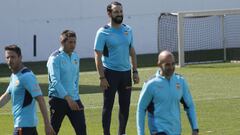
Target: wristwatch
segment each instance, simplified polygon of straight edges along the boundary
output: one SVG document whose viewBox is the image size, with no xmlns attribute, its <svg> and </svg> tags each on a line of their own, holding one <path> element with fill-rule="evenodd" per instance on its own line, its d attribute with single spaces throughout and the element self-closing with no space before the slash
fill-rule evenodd
<svg viewBox="0 0 240 135">
<path fill-rule="evenodd" d="M 133 73 L 138 73 L 138 71 L 137 70 L 133 70 L 132 73 L 135 74 Z"/>
</svg>

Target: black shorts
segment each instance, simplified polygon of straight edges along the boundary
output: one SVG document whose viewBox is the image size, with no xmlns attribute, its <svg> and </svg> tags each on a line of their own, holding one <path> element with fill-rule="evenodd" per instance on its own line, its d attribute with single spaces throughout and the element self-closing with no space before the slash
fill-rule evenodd
<svg viewBox="0 0 240 135">
<path fill-rule="evenodd" d="M 79 111 L 75 111 L 70 109 L 66 100 L 55 97 L 51 97 L 49 101 L 50 109 L 50 114 L 51 124 L 56 133 L 58 133 L 60 129 L 62 122 L 65 116 L 69 116 L 68 117 L 75 131 L 76 135 L 86 135 L 86 128 L 84 111 L 84 107 L 80 99 L 75 101 L 78 105 L 80 109 Z"/>
<path fill-rule="evenodd" d="M 14 128 L 14 130 L 13 135 L 38 135 L 36 127 L 18 127 Z"/>
</svg>

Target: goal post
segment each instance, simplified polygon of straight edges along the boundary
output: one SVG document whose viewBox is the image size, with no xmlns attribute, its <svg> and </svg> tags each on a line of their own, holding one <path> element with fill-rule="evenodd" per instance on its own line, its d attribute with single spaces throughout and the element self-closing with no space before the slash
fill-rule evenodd
<svg viewBox="0 0 240 135">
<path fill-rule="evenodd" d="M 178 66 L 183 67 L 186 63 L 190 63 L 185 61 L 187 52 L 193 56 L 194 56 L 194 51 L 211 50 L 215 51 L 218 55 L 222 55 L 220 60 L 224 61 L 228 60 L 227 55 L 227 47 L 240 48 L 240 31 L 240 9 L 227 9 L 225 10 L 200 11 L 192 11 L 172 13 L 162 13 L 158 20 L 158 51 L 165 50 L 169 50 L 173 52 L 176 52 L 177 56 Z M 226 43 L 226 39 L 235 43 Z M 215 61 L 214 59 L 209 61 Z M 203 62 L 202 60 L 198 62 Z"/>
</svg>

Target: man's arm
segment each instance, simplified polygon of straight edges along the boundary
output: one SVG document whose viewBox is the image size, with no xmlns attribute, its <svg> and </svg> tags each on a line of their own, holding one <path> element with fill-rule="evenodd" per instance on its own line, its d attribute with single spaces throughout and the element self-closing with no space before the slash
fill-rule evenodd
<svg viewBox="0 0 240 135">
<path fill-rule="evenodd" d="M 22 80 L 21 80 L 23 84 L 24 88 L 25 89 L 30 93 L 32 97 L 34 97 L 37 101 L 39 105 L 39 107 L 43 117 L 45 126 L 45 131 L 46 135 L 55 135 L 55 133 L 49 121 L 48 115 L 45 102 L 43 96 L 42 97 L 42 92 L 35 75 L 30 72 L 27 73 L 26 73 L 22 76 Z"/>
<path fill-rule="evenodd" d="M 8 103 L 11 98 L 10 94 L 6 91 L 0 98 L 0 108 L 1 108 L 6 104 Z"/>
<path fill-rule="evenodd" d="M 151 101 L 152 98 L 152 94 L 150 93 L 150 89 L 148 84 L 144 84 L 143 88 L 142 89 L 139 97 L 137 109 L 136 116 L 137 131 L 138 135 L 144 135 L 145 133 L 145 121 L 146 111 L 147 107 Z"/>
<path fill-rule="evenodd" d="M 30 72 L 27 72 L 29 73 L 25 73 L 22 77 L 22 80 L 21 80 L 24 87 L 24 89 L 26 89 L 31 95 L 33 97 L 36 99 L 39 105 L 39 107 L 43 117 L 45 126 L 45 131 L 46 135 L 54 135 L 55 133 L 49 121 L 48 115 L 45 102 L 43 96 L 42 97 L 42 92 L 35 75 Z"/>
<path fill-rule="evenodd" d="M 137 59 L 135 50 L 132 46 L 130 49 L 130 51 L 131 61 L 133 73 L 133 78 L 134 84 L 138 84 L 140 80 L 138 75 L 137 66 Z"/>
<path fill-rule="evenodd" d="M 44 99 L 43 96 L 38 96 L 34 98 L 38 101 L 39 107 L 43 117 L 45 127 L 45 131 L 46 135 L 54 135 L 56 134 L 49 121 L 49 117 L 48 116 L 46 104 Z"/>
<path fill-rule="evenodd" d="M 105 77 L 103 69 L 103 65 L 101 60 L 102 56 L 102 52 L 100 51 L 95 50 L 95 60 L 96 68 L 98 72 L 100 77 Z"/>
<path fill-rule="evenodd" d="M 100 51 L 95 50 L 95 60 L 96 68 L 99 74 L 100 83 L 100 87 L 104 90 L 108 88 L 109 86 L 109 84 L 106 78 L 105 77 L 104 73 L 103 66 L 101 58 L 102 56 L 102 52 Z"/>
<path fill-rule="evenodd" d="M 183 96 L 181 100 L 181 102 L 183 105 L 188 117 L 188 119 L 192 128 L 192 135 L 198 135 L 198 132 L 199 128 L 198 130 L 197 118 L 196 114 L 195 107 L 192 97 L 187 84 L 185 80 L 184 79 L 183 90 Z"/>
</svg>

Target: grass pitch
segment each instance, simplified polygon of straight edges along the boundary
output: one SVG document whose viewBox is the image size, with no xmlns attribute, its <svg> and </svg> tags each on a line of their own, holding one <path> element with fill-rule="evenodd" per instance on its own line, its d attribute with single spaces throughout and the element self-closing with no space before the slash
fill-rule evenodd
<svg viewBox="0 0 240 135">
<path fill-rule="evenodd" d="M 240 64 L 222 63 L 217 64 L 210 64 L 192 65 L 184 67 L 185 68 L 176 69 L 176 71 L 184 76 L 188 81 L 193 98 L 195 102 L 200 130 L 200 135 L 238 135 L 240 132 L 240 104 L 239 106 L 240 98 Z M 88 135 L 102 135 L 101 119 L 102 97 L 102 92 L 99 87 L 98 75 L 95 70 L 90 72 L 80 72 L 80 97 L 85 106 L 85 110 L 87 129 Z M 130 112 L 127 130 L 127 135 L 137 135 L 135 119 L 136 106 L 140 90 L 143 82 L 156 72 L 157 67 L 139 68 L 139 74 L 141 78 L 141 83 L 134 86 L 132 94 Z M 11 113 L 11 106 L 9 102 L 6 106 L 0 109 L 0 123 L 1 135 L 11 135 L 13 130 L 13 121 Z M 118 102 L 116 98 L 112 116 L 111 132 L 113 135 L 117 134 L 118 126 Z M 75 134 L 71 125 L 67 117 L 65 117 L 59 135 L 70 135 Z M 190 135 L 191 129 L 190 127 L 184 111 L 182 109 L 182 128 L 183 130 L 182 135 Z M 45 94 L 47 93 L 47 89 L 48 83 L 46 74 L 36 75 L 40 83 L 41 87 Z M 3 93 L 7 86 L 8 85 L 9 77 L 0 77 L 0 93 Z M 38 131 L 40 135 L 44 135 L 43 122 L 39 112 L 39 122 Z M 149 135 L 148 131 L 145 135 Z M 146 132 L 148 130 L 146 125 Z"/>
</svg>

